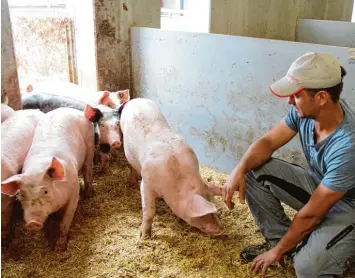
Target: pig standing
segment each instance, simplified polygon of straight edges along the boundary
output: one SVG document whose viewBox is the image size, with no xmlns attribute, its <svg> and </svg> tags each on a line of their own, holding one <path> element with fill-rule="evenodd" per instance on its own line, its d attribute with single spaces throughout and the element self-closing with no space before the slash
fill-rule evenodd
<svg viewBox="0 0 355 278">
<path fill-rule="evenodd" d="M 1 123 L 3 122 L 13 114 L 16 112 L 9 106 L 5 104 L 1 104 Z"/>
<path fill-rule="evenodd" d="M 86 102 L 105 105 L 111 108 L 116 108 L 122 104 L 122 96 L 125 94 L 129 96 L 129 90 L 120 90 L 116 92 L 102 91 L 97 92 L 93 91 L 83 88 L 76 84 L 68 82 L 61 82 L 55 81 L 53 82 L 40 82 L 36 84 L 29 84 L 26 88 L 26 92 L 31 94 L 34 93 L 44 93 L 56 95 L 61 96 L 65 96 L 77 99 Z"/>
<path fill-rule="evenodd" d="M 64 251 L 67 247 L 67 236 L 79 199 L 79 189 L 78 170 L 82 170 L 85 188 L 84 193 L 89 196 L 92 189 L 92 180 L 94 144 L 93 124 L 84 117 L 83 112 L 69 108 L 59 108 L 44 115 L 37 126 L 32 144 L 24 163 L 22 173 L 11 177 L 2 182 L 2 193 L 13 197 L 19 189 L 21 203 L 24 211 L 24 218 L 27 229 L 33 231 L 40 230 L 49 215 L 57 211 L 61 215 L 59 236 L 55 245 L 55 251 Z"/>
<path fill-rule="evenodd" d="M 12 116 L 1 125 L 1 181 L 2 181 L 18 173 L 22 169 L 25 158 L 31 146 L 36 126 L 38 122 L 44 114 L 37 110 L 20 110 L 15 112 Z M 2 242 L 8 244 L 11 237 L 11 220 L 14 198 L 3 194 L 1 194 L 1 218 Z"/>
<path fill-rule="evenodd" d="M 150 237 L 153 217 L 156 209 L 155 204 L 156 197 L 162 197 L 175 214 L 189 224 L 210 235 L 221 235 L 223 231 L 216 213 L 216 206 L 209 201 L 214 195 L 221 195 L 221 189 L 212 185 L 206 185 L 200 176 L 198 159 L 190 146 L 178 135 L 173 133 L 169 125 L 157 105 L 150 100 L 137 98 L 130 101 L 123 108 L 120 121 L 123 137 L 125 155 L 133 168 L 142 175 L 141 190 L 143 217 L 141 232 L 141 238 Z"/>
<path fill-rule="evenodd" d="M 83 111 L 95 125 L 95 134 L 100 146 L 101 169 L 104 173 L 109 166 L 108 160 L 108 154 L 111 149 L 117 149 L 121 147 L 121 134 L 118 116 L 118 110 L 110 108 L 104 105 L 92 105 L 87 105 L 87 102 L 64 96 L 60 96 L 42 93 L 34 93 L 36 94 L 31 94 L 22 98 L 22 103 L 23 109 L 39 109 L 43 112 L 46 113 L 60 107 L 68 107 Z M 120 97 L 120 102 L 125 103 L 130 99 L 129 92 L 127 89 Z"/>
</svg>

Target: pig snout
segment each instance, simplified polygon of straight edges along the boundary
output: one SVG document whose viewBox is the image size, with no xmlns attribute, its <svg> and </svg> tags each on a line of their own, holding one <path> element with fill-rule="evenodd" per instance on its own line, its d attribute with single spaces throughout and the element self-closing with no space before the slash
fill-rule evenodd
<svg viewBox="0 0 355 278">
<path fill-rule="evenodd" d="M 117 149 L 121 147 L 121 141 L 116 140 L 112 142 L 110 147 L 113 149 Z"/>
<path fill-rule="evenodd" d="M 219 223 L 210 223 L 212 224 L 208 224 L 205 229 L 206 234 L 210 235 L 211 236 L 219 236 L 223 234 L 223 230 L 220 225 Z"/>
<path fill-rule="evenodd" d="M 210 236 L 215 236 L 213 237 L 219 236 L 224 234 L 223 229 L 221 224 L 216 214 L 212 213 L 194 219 L 192 224 L 203 232 Z"/>
<path fill-rule="evenodd" d="M 33 220 L 30 221 L 26 223 L 26 228 L 31 231 L 39 231 L 41 228 L 42 230 L 43 224 L 37 221 Z"/>
</svg>

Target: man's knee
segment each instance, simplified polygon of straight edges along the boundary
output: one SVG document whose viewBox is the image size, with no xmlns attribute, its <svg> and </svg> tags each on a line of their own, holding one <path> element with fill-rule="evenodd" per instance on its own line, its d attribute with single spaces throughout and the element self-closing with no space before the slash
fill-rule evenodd
<svg viewBox="0 0 355 278">
<path fill-rule="evenodd" d="M 307 278 L 316 277 L 314 278 L 320 277 L 325 278 L 338 277 L 344 273 L 336 261 L 329 254 L 325 252 L 321 252 L 317 254 L 313 252 L 309 252 L 306 250 L 302 250 L 294 256 L 294 266 L 296 274 L 298 278 Z"/>
</svg>

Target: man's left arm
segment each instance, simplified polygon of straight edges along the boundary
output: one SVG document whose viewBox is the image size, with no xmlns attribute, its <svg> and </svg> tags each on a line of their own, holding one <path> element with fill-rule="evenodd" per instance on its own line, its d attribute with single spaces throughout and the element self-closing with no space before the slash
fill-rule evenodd
<svg viewBox="0 0 355 278">
<path fill-rule="evenodd" d="M 335 191 L 328 188 L 321 183 L 314 192 L 311 197 L 307 203 L 295 216 L 288 231 L 279 242 L 276 246 L 277 251 L 281 256 L 295 247 L 309 234 L 316 228 L 327 213 L 333 206 L 337 202 L 341 199 L 346 192 L 340 191 Z"/>
<path fill-rule="evenodd" d="M 308 202 L 295 216 L 286 234 L 284 235 L 276 246 L 268 251 L 260 255 L 254 259 L 251 265 L 251 269 L 255 275 L 258 273 L 261 268 L 262 277 L 265 277 L 268 267 L 275 262 L 281 262 L 284 254 L 298 245 L 309 234 L 316 228 L 327 213 L 333 206 L 338 201 L 343 197 L 346 192 L 342 191 L 336 191 L 328 188 L 321 183 L 314 192 Z"/>
</svg>

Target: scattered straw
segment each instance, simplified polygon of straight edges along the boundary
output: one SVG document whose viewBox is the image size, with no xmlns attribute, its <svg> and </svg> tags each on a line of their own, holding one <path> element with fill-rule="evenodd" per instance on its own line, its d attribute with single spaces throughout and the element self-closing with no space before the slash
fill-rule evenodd
<svg viewBox="0 0 355 278">
<path fill-rule="evenodd" d="M 13 278 L 24 277 L 32 278 L 37 277 L 93 277 L 97 278 L 114 277 L 253 277 L 249 271 L 249 266 L 241 263 L 239 257 L 239 252 L 248 245 L 262 242 L 262 238 L 246 205 L 240 205 L 235 196 L 235 208 L 230 212 L 218 196 L 214 201 L 218 208 L 218 213 L 225 230 L 229 236 L 224 239 L 213 239 L 201 233 L 173 215 L 169 207 L 160 198 L 157 202 L 157 210 L 153 223 L 152 239 L 143 241 L 139 239 L 139 230 L 141 222 L 141 204 L 139 188 L 130 188 L 129 183 L 129 169 L 124 158 L 118 154 L 106 175 L 95 175 L 95 194 L 90 200 L 80 200 L 77 211 L 71 226 L 68 250 L 63 253 L 54 253 L 48 246 L 43 232 L 32 233 L 24 229 L 23 221 L 16 221 L 14 239 L 10 249 L 2 251 L 2 277 L 9 277 Z M 226 176 L 206 167 L 200 167 L 204 180 L 217 181 L 222 185 L 225 180 Z M 268 277 L 295 277 L 292 267 L 284 268 L 274 267 L 269 270 Z"/>
</svg>

